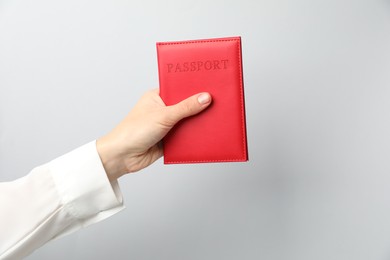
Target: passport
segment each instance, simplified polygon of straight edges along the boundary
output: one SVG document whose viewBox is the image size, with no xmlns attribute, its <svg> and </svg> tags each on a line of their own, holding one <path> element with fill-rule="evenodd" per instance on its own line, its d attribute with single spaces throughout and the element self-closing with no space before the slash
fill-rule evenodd
<svg viewBox="0 0 390 260">
<path fill-rule="evenodd" d="M 199 114 L 182 120 L 163 138 L 164 164 L 196 163 L 231 162 L 243 162 L 248 161 L 248 157 L 245 110 L 241 41 L 241 37 L 234 37 L 164 42 L 156 42 L 157 53 L 160 95 L 165 105 L 169 106 L 200 92 L 210 92 L 213 101 L 210 106 Z"/>
</svg>

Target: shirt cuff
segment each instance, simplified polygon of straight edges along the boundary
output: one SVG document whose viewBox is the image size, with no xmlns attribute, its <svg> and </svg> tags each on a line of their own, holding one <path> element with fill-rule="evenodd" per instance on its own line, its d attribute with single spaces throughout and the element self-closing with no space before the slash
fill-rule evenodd
<svg viewBox="0 0 390 260">
<path fill-rule="evenodd" d="M 55 183 L 65 210 L 75 218 L 79 220 L 79 224 L 86 226 L 106 218 L 116 213 L 124 208 L 123 203 L 123 199 L 117 181 L 110 182 L 107 176 L 96 148 L 96 140 L 74 150 L 48 163 L 47 165 Z"/>
</svg>

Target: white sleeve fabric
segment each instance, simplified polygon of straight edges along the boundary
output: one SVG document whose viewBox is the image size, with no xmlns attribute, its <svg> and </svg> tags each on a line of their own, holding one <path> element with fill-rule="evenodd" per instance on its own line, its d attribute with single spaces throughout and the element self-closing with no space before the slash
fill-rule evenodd
<svg viewBox="0 0 390 260">
<path fill-rule="evenodd" d="M 57 238 L 104 219 L 118 212 L 124 208 L 121 193 L 117 182 L 109 182 L 96 149 L 96 142 L 93 141 L 48 163 L 34 169 L 26 176 L 11 182 L 0 183 L 0 259 L 20 259 L 29 254 L 50 240 Z"/>
</svg>

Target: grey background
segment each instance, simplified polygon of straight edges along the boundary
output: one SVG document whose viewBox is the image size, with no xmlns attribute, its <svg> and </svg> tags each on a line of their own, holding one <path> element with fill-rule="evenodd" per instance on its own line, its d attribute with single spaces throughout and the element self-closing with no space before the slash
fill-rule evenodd
<svg viewBox="0 0 390 260">
<path fill-rule="evenodd" d="M 59 240 L 51 242 L 31 255 L 28 259 L 208 259 L 297 259 L 301 260 L 324 259 L 390 259 L 390 0 L 277 0 L 119 1 L 81 0 L 55 1 L 51 0 L 21 1 L 0 0 L 0 168 L 1 182 L 23 176 L 33 168 L 104 134 L 122 119 L 146 90 L 158 87 L 155 42 L 242 35 L 250 163 L 163 166 L 161 160 L 139 173 L 122 178 L 120 182 L 127 209 L 107 220 Z"/>
</svg>

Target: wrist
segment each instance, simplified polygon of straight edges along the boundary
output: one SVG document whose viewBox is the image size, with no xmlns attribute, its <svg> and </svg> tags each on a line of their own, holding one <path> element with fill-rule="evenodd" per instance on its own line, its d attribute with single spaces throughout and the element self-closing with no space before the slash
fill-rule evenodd
<svg viewBox="0 0 390 260">
<path fill-rule="evenodd" d="M 108 179 L 111 181 L 117 180 L 120 177 L 126 173 L 126 168 L 122 159 L 118 151 L 118 150 L 108 136 L 103 136 L 96 141 L 96 147 L 102 163 L 107 175 Z"/>
</svg>

